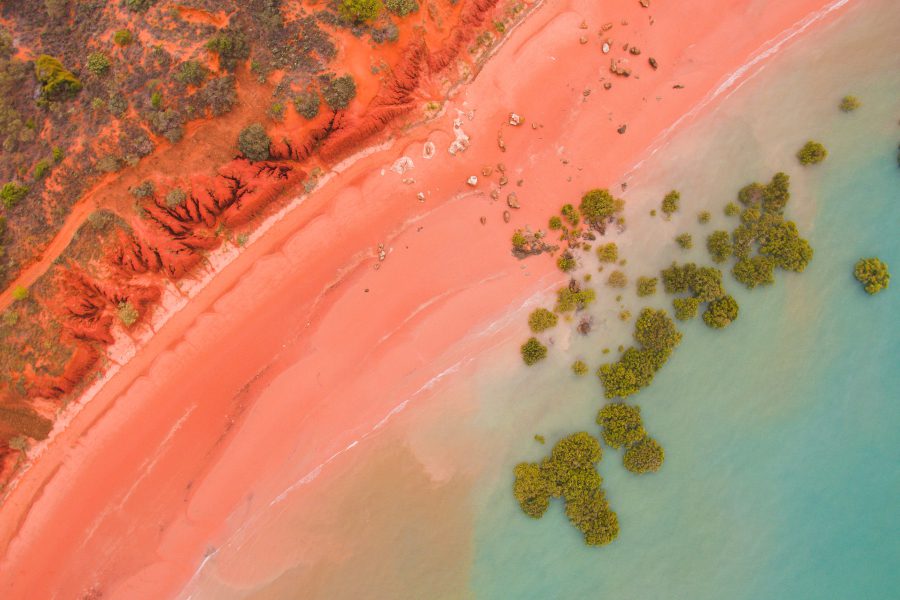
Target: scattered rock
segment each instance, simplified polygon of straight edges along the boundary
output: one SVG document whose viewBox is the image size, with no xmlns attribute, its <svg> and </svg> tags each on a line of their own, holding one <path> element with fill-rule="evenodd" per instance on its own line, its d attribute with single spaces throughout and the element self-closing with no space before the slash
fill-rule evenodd
<svg viewBox="0 0 900 600">
<path fill-rule="evenodd" d="M 627 124 L 622 124 L 617 130 L 617 131 L 619 134 L 623 134 L 625 133 L 627 128 Z"/>
<path fill-rule="evenodd" d="M 417 192 L 417 198 L 419 202 L 424 202 L 425 200 L 425 195 L 423 192 L 419 192 L 418 194 Z"/>
<path fill-rule="evenodd" d="M 468 135 L 462 130 L 462 120 L 459 118 L 455 119 L 453 124 L 455 139 L 449 146 L 448 151 L 452 156 L 459 152 L 463 152 L 468 148 L 470 140 Z"/>
<path fill-rule="evenodd" d="M 381 266 L 381 263 L 377 263 L 374 265 L 374 269 L 376 270 L 379 270 Z"/>
<path fill-rule="evenodd" d="M 480 221 L 482 225 L 486 225 L 486 222 L 487 220 L 485 216 L 481 216 L 480 219 Z"/>
<path fill-rule="evenodd" d="M 436 148 L 434 142 L 429 141 L 424 144 L 423 149 L 423 158 L 430 159 L 434 156 L 436 152 Z"/>
<path fill-rule="evenodd" d="M 650 5 L 650 0 L 640 0 L 640 5 L 645 8 L 648 8 Z"/>
<path fill-rule="evenodd" d="M 516 181 L 517 185 L 517 186 L 521 187 L 523 185 L 524 181 L 524 179 L 520 179 Z"/>
<path fill-rule="evenodd" d="M 511 213 L 507 210 L 506 209 L 503 213 L 503 219 L 504 223 L 509 223 L 511 219 Z"/>
<path fill-rule="evenodd" d="M 519 115 L 515 113 L 510 113 L 509 118 L 509 124 L 512 126 L 518 126 L 520 125 L 522 121 L 522 117 Z"/>
<path fill-rule="evenodd" d="M 580 44 L 582 44 L 583 45 L 588 43 L 588 38 L 585 36 L 581 36 L 579 39 Z"/>
<path fill-rule="evenodd" d="M 587 25 L 586 21 L 583 20 L 580 25 L 579 28 L 582 29 L 588 29 L 588 25 Z"/>
<path fill-rule="evenodd" d="M 613 28 L 613 22 L 609 22 L 602 25 L 601 28 L 602 31 L 607 31 Z"/>
<path fill-rule="evenodd" d="M 612 85 L 612 83 L 610 82 L 605 82 L 603 85 L 604 89 L 608 90 L 611 89 Z"/>
<path fill-rule="evenodd" d="M 403 184 L 413 184 L 415 183 L 415 179 L 411 178 L 405 178 L 401 180 Z"/>
<path fill-rule="evenodd" d="M 536 130 L 538 127 L 537 123 L 533 122 L 531 124 L 531 128 L 534 130 Z"/>
<path fill-rule="evenodd" d="M 415 167 L 413 160 L 407 156 L 402 156 L 395 161 L 392 166 L 390 170 L 398 174 L 403 174 L 412 169 Z"/>
<path fill-rule="evenodd" d="M 378 254 L 379 260 L 380 261 L 384 261 L 386 257 L 386 251 L 382 249 L 382 250 L 379 251 L 379 256 Z"/>
<path fill-rule="evenodd" d="M 619 76 L 628 77 L 631 75 L 631 69 L 626 67 L 627 61 L 622 60 L 618 59 L 611 59 L 610 67 L 610 71 L 615 74 Z"/>
<path fill-rule="evenodd" d="M 682 89 L 685 87 L 681 84 L 677 84 L 673 86 L 673 89 Z"/>
<path fill-rule="evenodd" d="M 608 42 L 604 42 L 603 46 L 602 47 L 602 51 L 604 54 L 608 54 L 610 51 L 610 45 Z"/>
<path fill-rule="evenodd" d="M 467 179 L 466 183 L 471 186 L 476 186 L 478 182 L 478 180 L 477 176 L 473 175 Z"/>
<path fill-rule="evenodd" d="M 508 182 L 508 178 L 504 175 L 500 177 L 499 181 L 499 185 L 501 186 L 505 186 Z"/>
<path fill-rule="evenodd" d="M 591 94 L 591 90 L 590 88 L 586 88 L 583 92 L 583 96 L 586 97 L 587 97 Z"/>
<path fill-rule="evenodd" d="M 648 60 L 648 62 L 653 69 L 655 70 L 658 68 L 658 64 L 655 58 L 651 57 Z"/>
<path fill-rule="evenodd" d="M 520 205 L 517 199 L 517 194 L 513 192 L 507 195 L 507 205 L 511 208 L 515 209 L 519 209 Z"/>
<path fill-rule="evenodd" d="M 499 190 L 495 188 L 491 190 L 490 195 L 491 199 L 495 200 L 499 199 Z"/>
<path fill-rule="evenodd" d="M 497 171 L 501 173 L 505 173 L 505 164 L 503 163 L 498 163 L 496 169 L 497 167 Z"/>
<path fill-rule="evenodd" d="M 484 177 L 488 177 L 492 174 L 493 170 L 494 169 L 490 166 L 484 166 L 482 169 L 482 174 Z"/>
<path fill-rule="evenodd" d="M 502 137 L 502 133 L 498 133 L 497 141 L 499 149 L 505 153 L 506 147 L 505 143 Z"/>
<path fill-rule="evenodd" d="M 636 56 L 641 54 L 641 50 L 637 47 L 636 46 L 632 46 L 629 50 L 630 54 L 631 54 Z"/>
</svg>

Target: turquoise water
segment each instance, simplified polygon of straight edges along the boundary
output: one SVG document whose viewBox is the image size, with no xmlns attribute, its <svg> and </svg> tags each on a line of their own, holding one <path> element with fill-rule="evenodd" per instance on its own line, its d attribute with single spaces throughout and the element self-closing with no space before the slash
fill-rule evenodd
<svg viewBox="0 0 900 600">
<path fill-rule="evenodd" d="M 866 0 L 773 58 L 763 71 L 707 115 L 678 134 L 633 174 L 626 197 L 628 230 L 616 236 L 630 279 L 651 274 L 674 259 L 709 263 L 702 239 L 711 230 L 735 226 L 721 212 L 742 185 L 785 169 L 791 176 L 793 197 L 787 212 L 815 248 L 815 257 L 803 274 L 778 273 L 775 286 L 748 291 L 726 276 L 726 285 L 742 306 L 739 319 L 725 331 L 711 331 L 698 319 L 682 326 L 684 340 L 650 387 L 636 396 L 649 431 L 667 450 L 661 472 L 638 477 L 624 470 L 619 452 L 607 449 L 600 468 L 607 494 L 620 519 L 621 536 L 608 547 L 588 548 L 556 502 L 540 521 L 522 515 L 512 495 L 512 467 L 519 461 L 540 459 L 560 436 L 579 430 L 599 434 L 593 418 L 604 400 L 596 377 L 574 378 L 568 367 L 578 357 L 593 366 L 615 357 L 618 344 L 629 344 L 631 324 L 618 321 L 623 306 L 636 315 L 642 305 L 669 306 L 663 293 L 644 303 L 628 290 L 620 303 L 601 284 L 591 336 L 570 335 L 571 324 L 553 330 L 550 357 L 535 368 L 522 367 L 516 347 L 527 335 L 524 312 L 503 344 L 476 359 L 450 386 L 399 413 L 379 434 L 333 464 L 320 480 L 257 521 L 252 530 L 224 544 L 186 592 L 193 598 L 614 598 L 623 600 L 786 599 L 879 599 L 896 597 L 900 582 L 900 406 L 900 326 L 900 176 L 896 156 L 900 133 L 900 10 L 894 0 Z M 851 276 L 856 259 L 876 254 L 893 267 L 896 282 L 885 292 L 870 298 Z M 802 169 L 792 154 L 810 137 L 824 142 L 830 153 L 824 164 Z M 673 186 L 682 192 L 682 210 L 667 222 L 648 213 Z M 839 99 L 849 92 L 861 97 L 863 108 L 847 116 L 836 109 Z M 695 249 L 684 254 L 672 239 L 683 230 L 694 233 Z M 700 227 L 695 217 L 701 209 L 713 213 L 712 224 Z M 532 440 L 536 433 L 548 438 L 545 447 Z"/>
</svg>

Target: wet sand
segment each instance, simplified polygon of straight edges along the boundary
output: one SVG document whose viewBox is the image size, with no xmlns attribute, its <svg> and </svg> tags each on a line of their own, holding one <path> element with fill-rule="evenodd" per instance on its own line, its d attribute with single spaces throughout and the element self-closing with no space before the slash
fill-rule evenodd
<svg viewBox="0 0 900 600">
<path fill-rule="evenodd" d="M 660 143 L 660 135 L 708 100 L 728 76 L 761 52 L 770 41 L 828 3 L 811 0 L 784 5 L 732 0 L 712 8 L 698 0 L 644 9 L 635 1 L 614 14 L 600 14 L 595 2 L 545 4 L 518 29 L 474 81 L 449 102 L 444 116 L 350 165 L 243 252 L 162 327 L 57 436 L 5 500 L 0 521 L 0 586 L 6 598 L 73 597 L 94 588 L 108 597 L 153 598 L 174 596 L 220 539 L 295 483 L 311 480 L 323 462 L 367 436 L 390 413 L 435 378 L 491 342 L 491 326 L 536 293 L 565 281 L 549 260 L 516 261 L 508 252 L 514 227 L 542 227 L 551 212 L 592 186 L 618 187 L 624 174 Z M 609 56 L 624 57 L 624 42 L 640 46 L 630 79 L 613 78 L 611 90 L 603 90 L 601 76 L 610 82 Z M 458 109 L 472 146 L 454 157 L 447 153 Z M 597 32 L 603 23 L 614 22 L 615 54 L 603 56 Z M 504 162 L 509 180 L 496 202 L 488 194 L 498 181 L 497 162 Z M 502 222 L 506 193 L 515 191 L 522 209 L 511 211 L 511 224 Z M 410 156 L 416 167 L 401 175 L 389 170 L 396 158 Z M 514 128 L 504 124 L 511 110 L 523 115 L 526 124 Z M 434 159 L 422 158 L 426 140 L 436 144 Z M 383 243 L 387 256 L 376 271 L 378 243 Z M 471 174 L 480 177 L 474 189 L 464 183 Z M 486 164 L 496 167 L 489 178 L 480 173 Z M 650 55 L 660 64 L 655 72 L 646 63 Z M 507 152 L 496 145 L 501 130 Z"/>
</svg>

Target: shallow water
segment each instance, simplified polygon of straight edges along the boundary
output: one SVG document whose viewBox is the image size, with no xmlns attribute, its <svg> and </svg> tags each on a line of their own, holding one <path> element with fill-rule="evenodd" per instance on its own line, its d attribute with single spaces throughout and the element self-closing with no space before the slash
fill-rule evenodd
<svg viewBox="0 0 900 600">
<path fill-rule="evenodd" d="M 565 518 L 559 502 L 538 522 L 523 516 L 511 495 L 511 469 L 517 461 L 539 459 L 560 436 L 579 430 L 599 433 L 592 419 L 603 402 L 596 377 L 574 378 L 567 367 L 578 357 L 595 367 L 606 360 L 601 349 L 629 343 L 631 325 L 617 319 L 622 305 L 636 314 L 642 305 L 630 290 L 619 304 L 594 274 L 601 298 L 592 309 L 596 329 L 588 338 L 572 337 L 569 324 L 555 330 L 549 359 L 529 369 L 519 362 L 516 345 L 527 336 L 524 313 L 499 346 L 477 358 L 450 386 L 399 413 L 379 434 L 331 464 L 312 485 L 298 490 L 219 549 L 187 590 L 194 598 L 374 597 L 383 598 L 535 598 L 594 597 L 690 599 L 791 598 L 889 598 L 900 585 L 900 530 L 895 506 L 900 490 L 899 373 L 898 284 L 878 296 L 868 297 L 851 276 L 857 258 L 876 255 L 900 270 L 900 173 L 896 157 L 900 133 L 900 7 L 892 0 L 866 0 L 782 52 L 758 75 L 645 162 L 629 181 L 627 230 L 616 237 L 630 278 L 650 274 L 674 260 L 708 261 L 702 240 L 709 231 L 734 226 L 721 210 L 741 186 L 783 169 L 792 176 L 792 200 L 787 212 L 816 250 L 804 274 L 778 273 L 775 286 L 748 291 L 726 276 L 726 286 L 741 304 L 740 318 L 725 331 L 710 331 L 698 319 L 682 327 L 685 339 L 651 386 L 632 399 L 642 407 L 647 429 L 666 447 L 666 463 L 658 474 L 637 477 L 623 470 L 620 453 L 607 449 L 599 472 L 622 527 L 618 541 L 604 548 L 588 548 Z M 792 155 L 809 137 L 824 142 L 830 153 L 823 165 L 801 168 Z M 648 213 L 672 187 L 681 191 L 682 208 L 669 222 Z M 864 107 L 849 115 L 836 110 L 837 101 L 848 92 L 860 97 Z M 682 252 L 672 239 L 684 230 L 694 233 L 695 250 Z M 708 208 L 713 223 L 699 226 L 695 214 Z M 649 304 L 661 306 L 670 301 L 660 292 Z M 548 447 L 534 442 L 534 433 L 546 436 Z"/>
</svg>

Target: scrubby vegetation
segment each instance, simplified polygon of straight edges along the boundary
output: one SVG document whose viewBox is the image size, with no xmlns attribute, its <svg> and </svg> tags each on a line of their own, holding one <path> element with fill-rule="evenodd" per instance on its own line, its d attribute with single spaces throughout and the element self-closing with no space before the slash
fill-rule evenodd
<svg viewBox="0 0 900 600">
<path fill-rule="evenodd" d="M 680 202 L 680 193 L 672 189 L 663 199 L 661 205 L 662 211 L 668 216 L 678 211 Z"/>
<path fill-rule="evenodd" d="M 318 94 L 315 90 L 306 90 L 294 98 L 294 106 L 298 113 L 306 119 L 310 120 L 314 118 L 318 115 L 320 107 L 320 98 Z"/>
<path fill-rule="evenodd" d="M 627 286 L 627 278 L 624 272 L 617 270 L 613 270 L 609 275 L 607 281 L 607 285 L 613 288 L 617 288 L 621 289 Z"/>
<path fill-rule="evenodd" d="M 693 241 L 691 233 L 683 233 L 676 236 L 675 240 L 679 247 L 683 249 L 691 249 L 693 246 Z"/>
<path fill-rule="evenodd" d="M 582 197 L 579 207 L 581 214 L 588 223 L 593 227 L 598 229 L 602 229 L 605 223 L 624 208 L 624 201 L 615 197 L 606 189 L 597 188 L 586 192 Z"/>
<path fill-rule="evenodd" d="M 643 426 L 639 407 L 621 403 L 611 403 L 604 406 L 598 414 L 596 421 L 601 426 L 603 440 L 609 447 L 616 449 L 637 443 L 647 435 Z"/>
<path fill-rule="evenodd" d="M 346 109 L 356 94 L 356 85 L 352 75 L 345 75 L 340 77 L 336 77 L 326 78 L 322 93 L 324 99 L 326 103 L 332 110 L 336 111 Z"/>
<path fill-rule="evenodd" d="M 673 301 L 673 305 L 675 317 L 679 320 L 689 320 L 697 316 L 700 303 L 699 299 L 692 297 L 687 297 L 685 298 L 675 298 Z"/>
<path fill-rule="evenodd" d="M 563 252 L 557 260 L 557 264 L 558 268 L 564 272 L 569 272 L 573 270 L 577 267 L 577 263 L 575 257 L 569 250 Z"/>
<path fill-rule="evenodd" d="M 647 437 L 639 442 L 627 448 L 622 459 L 627 470 L 637 474 L 659 471 L 664 461 L 664 451 L 661 445 L 651 437 Z"/>
<path fill-rule="evenodd" d="M 703 319 L 706 324 L 713 328 L 719 329 L 729 326 L 738 316 L 739 308 L 737 302 L 730 295 L 725 295 L 710 302 L 703 314 Z"/>
<path fill-rule="evenodd" d="M 733 250 L 729 233 L 723 230 L 718 230 L 713 232 L 707 237 L 706 246 L 714 262 L 719 263 L 727 261 L 732 255 Z"/>
<path fill-rule="evenodd" d="M 377 18 L 381 11 L 383 6 L 380 0 L 340 0 L 339 9 L 339 14 L 348 21 L 355 23 L 361 23 L 373 21 Z"/>
<path fill-rule="evenodd" d="M 854 111 L 862 105 L 860 101 L 856 96 L 848 95 L 843 97 L 839 105 L 840 110 L 844 112 L 850 112 Z"/>
<path fill-rule="evenodd" d="M 263 126 L 258 123 L 254 123 L 241 130 L 238 139 L 238 147 L 242 154 L 252 161 L 263 161 L 269 159 L 269 152 L 271 141 Z"/>
<path fill-rule="evenodd" d="M 544 308 L 538 308 L 531 312 L 528 320 L 530 329 L 535 333 L 539 333 L 556 326 L 558 322 L 558 316 L 553 312 Z"/>
<path fill-rule="evenodd" d="M 801 164 L 806 165 L 815 164 L 823 161 L 827 156 L 827 149 L 821 143 L 810 140 L 797 152 L 797 157 Z"/>
<path fill-rule="evenodd" d="M 644 297 L 656 294 L 656 291 L 658 282 L 658 278 L 654 277 L 642 277 L 637 278 L 637 295 L 640 297 Z"/>
<path fill-rule="evenodd" d="M 396 15 L 402 17 L 419 10 L 419 5 L 417 0 L 385 0 L 384 4 L 387 10 Z"/>
<path fill-rule="evenodd" d="M 17 182 L 8 182 L 0 188 L 0 200 L 5 208 L 11 208 L 20 202 L 28 193 L 30 189 L 28 186 L 16 183 Z"/>
<path fill-rule="evenodd" d="M 869 258 L 861 258 L 856 264 L 854 268 L 854 276 L 863 286 L 866 292 L 870 294 L 875 294 L 885 289 L 889 286 L 890 277 L 888 266 L 879 259 L 875 257 Z"/>
<path fill-rule="evenodd" d="M 594 290 L 590 288 L 581 288 L 579 284 L 573 279 L 568 286 L 560 289 L 557 293 L 557 302 L 554 310 L 559 313 L 570 312 L 574 310 L 581 310 L 585 308 L 597 298 Z"/>
<path fill-rule="evenodd" d="M 554 447 L 549 457 L 538 463 L 521 463 L 514 468 L 515 480 L 512 490 L 523 512 L 534 518 L 541 518 L 549 507 L 551 498 L 562 498 L 565 502 L 565 512 L 570 522 L 583 533 L 587 545 L 606 545 L 618 537 L 619 527 L 616 513 L 611 510 L 602 488 L 602 479 L 594 467 L 602 459 L 602 451 L 597 440 L 584 431 L 563 438 Z"/>
<path fill-rule="evenodd" d="M 240 29 L 228 27 L 219 31 L 206 44 L 207 49 L 217 54 L 219 58 L 220 65 L 225 69 L 230 71 L 234 71 L 240 62 L 250 57 L 250 45 L 244 32 Z"/>
<path fill-rule="evenodd" d="M 597 256 L 601 263 L 615 263 L 618 259 L 618 249 L 616 243 L 609 243 L 598 246 L 597 251 Z"/>
<path fill-rule="evenodd" d="M 58 59 L 47 55 L 40 55 L 35 62 L 35 75 L 41 86 L 42 97 L 47 100 L 65 100 L 74 97 L 83 87 L 81 82 L 73 73 L 66 69 Z"/>
<path fill-rule="evenodd" d="M 698 215 L 698 222 L 701 224 L 706 224 L 710 221 L 711 217 L 711 215 L 709 211 L 701 211 Z"/>
<path fill-rule="evenodd" d="M 580 376 L 586 375 L 589 371 L 588 365 L 584 362 L 580 360 L 576 360 L 572 365 L 572 370 L 575 375 Z"/>
<path fill-rule="evenodd" d="M 547 347 L 542 344 L 537 338 L 531 337 L 522 345 L 520 351 L 525 364 L 532 365 L 547 357 Z"/>
</svg>

